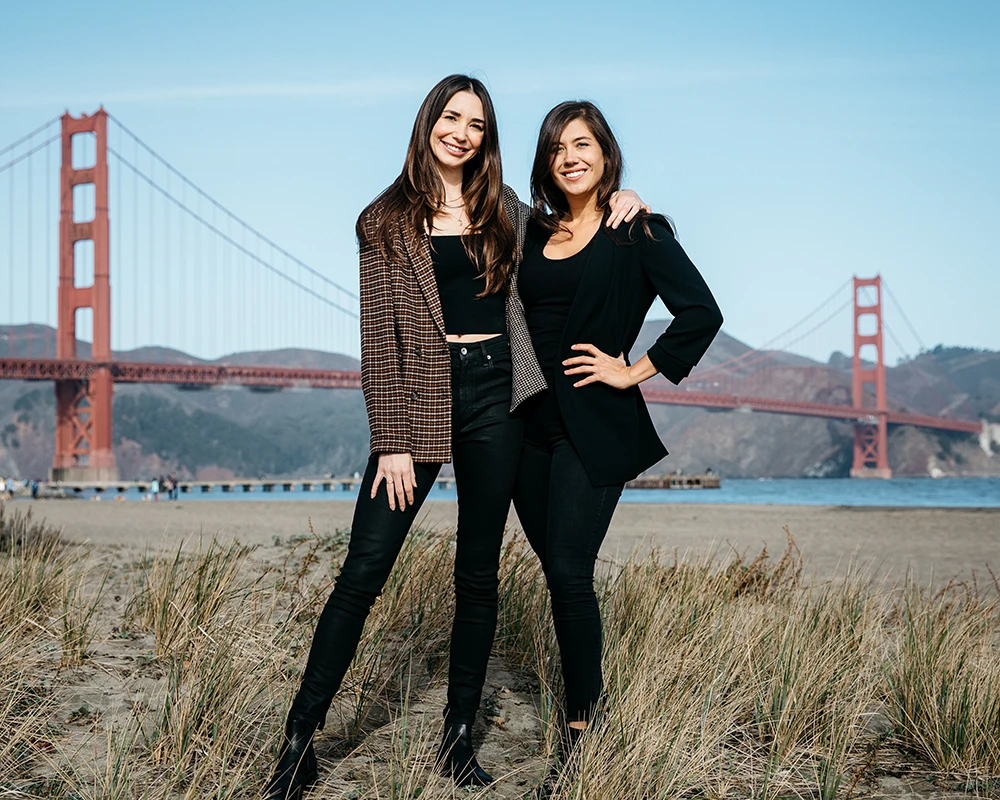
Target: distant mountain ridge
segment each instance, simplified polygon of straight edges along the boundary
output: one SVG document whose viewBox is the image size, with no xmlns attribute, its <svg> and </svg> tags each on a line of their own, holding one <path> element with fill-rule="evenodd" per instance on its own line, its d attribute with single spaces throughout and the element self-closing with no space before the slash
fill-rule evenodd
<svg viewBox="0 0 1000 800">
<path fill-rule="evenodd" d="M 113 351 L 112 356 L 115 360 L 145 363 L 188 364 L 228 364 L 248 366 L 284 366 L 306 369 L 359 370 L 359 361 L 352 357 L 337 353 L 298 348 L 290 348 L 267 351 L 241 351 L 210 360 L 202 359 L 178 350 L 156 346 L 144 346 L 130 350 Z M 56 358 L 56 341 L 55 330 L 48 326 L 32 324 L 19 326 L 0 326 L 0 355 L 16 358 Z M 91 343 L 77 339 L 77 357 L 87 361 L 91 356 Z"/>
<path fill-rule="evenodd" d="M 361 392 L 348 390 L 295 390 L 261 393 L 230 387 L 194 391 L 169 385 L 119 385 L 115 389 L 115 453 L 123 478 L 146 477 L 172 470 L 189 477 L 270 476 L 310 476 L 362 471 L 368 455 L 367 421 Z M 852 425 L 823 419 L 652 405 L 649 410 L 671 454 L 650 472 L 712 470 L 732 477 L 845 476 L 851 464 Z M 889 395 L 901 408 L 918 412 L 1000 420 L 1000 352 L 938 347 L 887 371 Z M 0 381 L 0 474 L 45 476 L 53 460 L 54 398 L 49 384 Z M 898 427 L 890 433 L 890 463 L 897 474 L 927 474 L 932 467 L 950 474 L 1000 474 L 1000 456 L 986 457 L 973 438 Z M 850 404 L 850 358 L 836 352 L 826 365 L 795 354 L 776 352 L 768 356 L 768 394 L 829 403 Z M 342 370 L 358 370 L 358 361 L 346 355 L 301 349 L 237 353 L 209 362 L 169 348 L 149 347 L 116 354 L 118 359 L 162 363 L 223 363 Z M 0 356 L 54 357 L 55 332 L 43 325 L 0 327 Z M 723 331 L 703 359 L 700 370 L 747 354 L 746 362 L 757 360 L 758 352 Z M 632 353 L 642 354 L 667 325 L 661 320 L 646 322 Z M 89 357 L 89 344 L 79 342 L 79 356 Z M 754 366 L 737 370 L 750 375 Z"/>
</svg>

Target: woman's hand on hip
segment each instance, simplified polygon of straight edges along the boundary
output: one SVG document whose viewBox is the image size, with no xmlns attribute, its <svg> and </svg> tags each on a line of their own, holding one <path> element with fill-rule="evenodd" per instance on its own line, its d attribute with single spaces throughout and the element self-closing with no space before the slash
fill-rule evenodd
<svg viewBox="0 0 1000 800">
<path fill-rule="evenodd" d="M 388 503 L 390 510 L 396 510 L 397 501 L 401 511 L 406 509 L 407 501 L 412 506 L 414 502 L 414 489 L 417 485 L 414 468 L 414 462 L 410 453 L 398 453 L 394 454 L 379 454 L 378 468 L 371 491 L 371 498 L 375 499 L 380 483 L 384 480 L 386 484 Z"/>
<path fill-rule="evenodd" d="M 619 389 L 626 389 L 637 383 L 632 378 L 629 367 L 622 356 L 615 358 L 603 352 L 592 344 L 574 344 L 571 349 L 587 353 L 567 359 L 562 362 L 566 368 L 565 375 L 586 375 L 583 379 L 573 383 L 574 387 L 581 387 L 598 381 Z"/>
<path fill-rule="evenodd" d="M 639 211 L 651 212 L 650 206 L 643 202 L 636 192 L 629 189 L 625 189 L 612 194 L 609 204 L 609 214 L 606 225 L 616 230 L 622 222 L 630 222 Z"/>
</svg>

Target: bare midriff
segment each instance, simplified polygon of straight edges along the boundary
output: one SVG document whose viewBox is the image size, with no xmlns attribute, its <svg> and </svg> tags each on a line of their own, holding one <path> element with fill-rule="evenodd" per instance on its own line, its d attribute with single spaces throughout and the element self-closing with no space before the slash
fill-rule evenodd
<svg viewBox="0 0 1000 800">
<path fill-rule="evenodd" d="M 462 343 L 472 343 L 484 341 L 492 339 L 502 335 L 497 333 L 492 333 L 490 334 L 469 334 L 447 335 L 445 339 L 449 342 Z"/>
</svg>

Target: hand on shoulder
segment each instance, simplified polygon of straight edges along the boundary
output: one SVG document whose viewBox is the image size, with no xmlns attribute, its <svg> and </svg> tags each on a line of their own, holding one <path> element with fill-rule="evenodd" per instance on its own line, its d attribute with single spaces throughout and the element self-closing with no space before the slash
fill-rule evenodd
<svg viewBox="0 0 1000 800">
<path fill-rule="evenodd" d="M 629 246 L 646 243 L 651 244 L 665 240 L 675 240 L 675 233 L 672 223 L 665 215 L 645 212 L 640 212 L 631 222 L 621 225 L 617 230 L 604 227 L 604 231 L 618 245 Z"/>
</svg>

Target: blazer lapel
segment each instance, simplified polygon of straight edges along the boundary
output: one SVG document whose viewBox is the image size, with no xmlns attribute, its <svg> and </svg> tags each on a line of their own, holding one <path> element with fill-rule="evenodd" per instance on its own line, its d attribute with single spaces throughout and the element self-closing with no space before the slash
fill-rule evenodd
<svg viewBox="0 0 1000 800">
<path fill-rule="evenodd" d="M 435 324 L 444 338 L 446 334 L 443 316 L 430 249 L 429 235 L 408 232 L 405 237 L 406 246 L 414 272 L 416 278 Z"/>
</svg>

